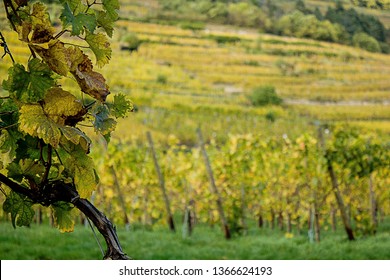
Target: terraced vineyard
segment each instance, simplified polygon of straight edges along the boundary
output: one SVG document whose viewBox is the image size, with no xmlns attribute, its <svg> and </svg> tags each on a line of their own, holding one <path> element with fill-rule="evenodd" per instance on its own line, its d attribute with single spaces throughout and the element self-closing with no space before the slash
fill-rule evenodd
<svg viewBox="0 0 390 280">
<path fill-rule="evenodd" d="M 228 223 L 234 234 L 242 234 L 256 223 L 259 227 L 279 228 L 290 239 L 309 229 L 310 241 L 320 241 L 320 230 L 333 231 L 343 223 L 349 239 L 354 241 L 353 230 L 359 237 L 373 235 L 383 225 L 389 214 L 389 154 L 388 147 L 390 128 L 390 56 L 336 44 L 260 33 L 254 29 L 214 24 L 201 24 L 198 29 L 195 22 L 160 20 L 152 15 L 159 12 L 158 1 L 123 1 L 120 19 L 111 42 L 113 53 L 109 64 L 100 69 L 113 93 L 121 92 L 131 97 L 135 105 L 135 113 L 118 123 L 118 127 L 107 147 L 107 138 L 96 136 L 101 145 L 94 143 L 91 155 L 96 163 L 91 184 L 96 187 L 93 197 L 97 205 L 118 224 L 142 225 L 143 229 L 166 223 L 168 213 L 175 217 L 188 215 L 203 224 L 215 225 L 226 210 L 225 237 L 228 238 Z M 282 101 L 279 105 L 254 106 L 249 97 L 257 88 L 275 89 Z M 30 59 L 28 50 L 22 47 L 16 35 L 2 25 L 1 30 L 14 57 L 24 63 Z M 81 92 L 76 80 L 69 76 L 62 78 L 63 89 L 71 92 L 86 104 L 92 104 Z M 12 63 L 7 55 L 0 63 L 0 80 L 7 80 L 7 70 Z M 129 35 L 138 37 L 142 44 L 134 51 L 129 51 Z M 51 9 L 52 21 L 59 21 L 61 7 L 53 5 Z M 83 132 L 93 129 L 86 116 L 78 126 Z M 76 45 L 75 41 L 64 32 L 65 45 Z M 221 191 L 210 191 L 209 184 L 213 182 Z M 31 167 L 43 159 L 41 150 L 37 160 L 32 160 Z M 100 184 L 95 181 L 95 170 L 100 174 Z M 0 97 L 8 94 L 0 86 Z M 77 46 L 89 53 L 88 46 Z M 14 165 L 24 165 L 23 159 Z M 8 174 L 9 170 L 3 169 L 1 174 Z M 47 210 L 44 220 L 51 216 Z M 5 210 L 0 212 L 6 221 Z M 161 169 L 167 180 L 162 180 Z M 60 167 L 62 162 L 57 153 Z"/>
<path fill-rule="evenodd" d="M 112 62 L 102 70 L 108 78 L 113 91 L 121 91 L 129 94 L 139 109 L 135 117 L 123 124 L 131 127 L 131 131 L 139 131 L 139 127 L 158 130 L 164 134 L 171 133 L 185 136 L 199 124 L 204 124 L 207 131 L 241 133 L 245 133 L 266 125 L 264 117 L 267 113 L 274 113 L 279 124 L 272 132 L 279 133 L 292 123 L 305 125 L 308 121 L 317 119 L 327 122 L 346 122 L 390 133 L 390 81 L 388 77 L 390 73 L 390 57 L 386 55 L 369 53 L 362 50 L 339 45 L 307 40 L 260 34 L 255 30 L 244 29 L 228 26 L 207 25 L 205 30 L 197 31 L 186 30 L 176 26 L 121 20 L 113 44 L 114 53 Z M 281 107 L 255 109 L 250 106 L 246 97 L 256 86 L 272 85 L 285 102 L 285 106 Z M 122 17 L 127 18 L 133 14 L 139 15 L 150 11 L 156 3 L 152 1 L 122 1 Z M 120 40 L 130 32 L 134 32 L 143 42 L 138 51 L 133 53 L 119 50 L 125 44 Z M 11 50 L 16 56 L 20 55 L 17 40 L 12 34 L 5 32 Z M 10 61 L 5 58 L 0 65 L 1 77 L 6 77 L 6 71 Z M 234 42 L 218 43 L 219 39 L 225 40 L 230 37 Z M 180 125 L 173 120 L 182 115 Z M 69 79 L 68 83 L 71 88 L 75 82 Z M 207 126 L 212 119 L 212 127 Z"/>
</svg>

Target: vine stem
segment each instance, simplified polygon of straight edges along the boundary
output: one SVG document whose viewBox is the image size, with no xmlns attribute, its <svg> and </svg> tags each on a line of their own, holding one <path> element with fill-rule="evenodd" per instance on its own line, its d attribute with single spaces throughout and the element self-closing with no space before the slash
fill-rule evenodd
<svg viewBox="0 0 390 280">
<path fill-rule="evenodd" d="M 60 32 L 55 36 L 54 35 L 54 40 L 58 39 L 64 34 L 67 32 L 71 32 L 69 30 L 65 29 Z"/>
</svg>

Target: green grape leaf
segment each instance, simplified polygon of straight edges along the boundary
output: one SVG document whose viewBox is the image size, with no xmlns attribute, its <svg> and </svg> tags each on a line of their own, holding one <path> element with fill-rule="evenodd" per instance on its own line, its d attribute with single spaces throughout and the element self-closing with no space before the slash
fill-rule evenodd
<svg viewBox="0 0 390 280">
<path fill-rule="evenodd" d="M 29 86 L 29 77 L 30 79 L 29 73 L 25 70 L 24 66 L 19 64 L 15 64 L 13 67 L 9 68 L 8 73 L 9 75 L 8 80 L 4 80 L 2 84 L 2 85 L 4 89 L 9 91 L 12 95 L 13 92 L 19 100 L 24 101 L 29 101 L 29 96 L 27 92 L 26 92 Z"/>
<path fill-rule="evenodd" d="M 80 145 L 83 149 L 85 152 L 89 152 L 91 141 L 84 132 L 77 128 L 66 126 L 60 128 L 61 131 L 64 137 L 69 141 L 76 145 Z"/>
<path fill-rule="evenodd" d="M 103 135 L 109 135 L 113 130 L 114 132 L 117 123 L 114 119 L 110 117 L 110 113 L 109 109 L 106 105 L 102 104 L 97 104 L 93 109 L 91 112 L 95 119 L 93 123 L 96 132 L 98 132 L 102 134 Z"/>
<path fill-rule="evenodd" d="M 13 134 L 10 133 L 6 130 L 1 130 L 0 133 L 0 169 L 6 168 L 15 158 L 16 156 L 17 142 L 18 138 L 13 137 Z"/>
<path fill-rule="evenodd" d="M 26 71 L 23 65 L 16 64 L 9 69 L 9 73 L 8 80 L 3 80 L 3 88 L 9 91 L 11 96 L 17 99 L 22 102 L 37 102 L 43 99 L 45 94 L 47 90 L 55 84 L 55 81 L 52 77 L 52 72 L 48 66 L 42 62 L 38 58 L 34 58 L 28 62 L 28 71 Z"/>
<path fill-rule="evenodd" d="M 67 74 L 70 70 L 68 59 L 66 53 L 66 49 L 61 41 L 53 40 L 48 43 L 48 48 L 44 48 L 38 45 L 30 44 L 30 47 L 46 62 L 50 69 L 58 74 L 63 76 L 67 76 Z"/>
<path fill-rule="evenodd" d="M 102 1 L 103 5 L 103 8 L 106 10 L 108 15 L 110 16 L 112 20 L 117 20 L 118 18 L 118 11 L 120 7 L 119 2 L 118 0 L 104 0 Z"/>
<path fill-rule="evenodd" d="M 111 58 L 112 51 L 109 43 L 107 37 L 103 34 L 102 33 L 94 34 L 87 32 L 87 34 L 85 38 L 85 40 L 88 44 L 95 55 L 96 59 L 96 64 L 100 67 L 102 67 L 108 63 Z"/>
<path fill-rule="evenodd" d="M 5 100 L 0 100 L 0 126 L 3 127 L 11 127 L 18 122 L 18 115 L 17 113 L 19 108 L 18 107 L 16 103 L 11 99 L 3 99 Z"/>
<path fill-rule="evenodd" d="M 77 14 L 82 12 L 86 10 L 87 6 L 82 3 L 82 1 L 78 0 L 60 0 L 61 3 L 64 7 L 67 4 L 69 7 L 71 11 L 73 11 L 74 14 Z"/>
<path fill-rule="evenodd" d="M 32 105 L 26 104 L 21 107 L 20 111 L 19 123 L 19 127 L 21 131 L 34 137 L 37 137 L 43 140 L 46 144 L 50 144 L 55 148 L 57 148 L 61 138 L 61 133 L 58 126 L 56 122 L 47 117 L 41 105 Z"/>
<path fill-rule="evenodd" d="M 75 212 L 73 207 L 68 203 L 63 202 L 59 202 L 51 206 L 52 207 L 54 216 L 55 225 L 62 233 L 67 232 L 73 232 L 75 223 Z"/>
<path fill-rule="evenodd" d="M 11 219 L 13 227 L 16 228 L 16 225 L 20 227 L 23 226 L 29 226 L 33 218 L 35 213 L 32 207 L 32 202 L 27 199 L 27 197 L 21 195 L 15 192 L 11 191 L 7 197 L 3 205 L 3 209 L 5 213 L 11 213 Z"/>
<path fill-rule="evenodd" d="M 77 190 L 81 197 L 85 198 L 90 197 L 92 193 L 95 189 L 98 182 L 98 178 L 95 171 L 93 159 L 87 155 L 87 153 L 79 146 L 72 145 L 67 149 L 67 153 L 62 153 L 61 157 L 67 172 L 73 179 Z"/>
<path fill-rule="evenodd" d="M 94 29 L 95 31 L 97 25 L 96 18 L 94 14 L 88 14 L 80 12 L 81 13 L 73 13 L 68 3 L 65 3 L 63 12 L 62 13 L 60 17 L 63 23 L 64 27 L 72 26 L 72 30 L 71 35 L 77 36 L 84 32 L 83 31 L 84 27 L 90 32 L 94 32 Z"/>
<path fill-rule="evenodd" d="M 21 159 L 19 162 L 20 169 L 20 173 L 26 178 L 29 179 L 30 184 L 33 182 L 38 185 L 41 181 L 41 175 L 45 172 L 45 168 L 41 162 L 37 160 L 29 159 L 30 158 L 26 159 Z"/>
<path fill-rule="evenodd" d="M 106 97 L 110 92 L 104 77 L 100 73 L 93 71 L 93 66 L 91 60 L 77 48 L 69 48 L 67 54 L 70 60 L 70 61 L 74 61 L 70 68 L 72 73 L 79 85 L 82 91 L 100 101 L 105 101 Z"/>
<path fill-rule="evenodd" d="M 77 100 L 75 96 L 59 87 L 54 87 L 47 91 L 44 101 L 44 105 L 43 107 L 45 115 L 58 124 L 63 125 L 67 124 L 67 120 L 71 117 L 79 116 L 83 116 L 86 112 L 83 106 L 79 100 Z"/>
<path fill-rule="evenodd" d="M 106 12 L 102 11 L 98 11 L 96 17 L 97 23 L 99 27 L 103 28 L 109 37 L 112 38 L 114 29 L 114 21 Z"/>
<path fill-rule="evenodd" d="M 114 117 L 119 118 L 124 118 L 127 114 L 129 112 L 133 111 L 134 108 L 132 102 L 126 98 L 127 97 L 123 94 L 118 94 L 114 96 L 114 101 L 111 105 L 110 103 L 109 106 L 110 110 Z"/>
</svg>

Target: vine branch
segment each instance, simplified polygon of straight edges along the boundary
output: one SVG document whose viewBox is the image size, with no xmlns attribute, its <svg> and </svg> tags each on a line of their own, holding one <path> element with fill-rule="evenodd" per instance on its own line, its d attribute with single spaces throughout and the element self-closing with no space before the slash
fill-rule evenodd
<svg viewBox="0 0 390 280">
<path fill-rule="evenodd" d="M 0 182 L 8 186 L 12 190 L 25 196 L 32 200 L 34 203 L 38 203 L 47 206 L 60 201 L 71 203 L 91 220 L 98 230 L 103 236 L 107 245 L 107 250 L 103 259 L 123 260 L 130 259 L 123 251 L 116 233 L 116 231 L 113 225 L 102 212 L 101 212 L 88 200 L 80 197 L 74 185 L 57 181 L 55 184 L 46 187 L 43 191 L 34 191 L 23 186 L 6 177 L 6 176 L 0 173 Z"/>
</svg>

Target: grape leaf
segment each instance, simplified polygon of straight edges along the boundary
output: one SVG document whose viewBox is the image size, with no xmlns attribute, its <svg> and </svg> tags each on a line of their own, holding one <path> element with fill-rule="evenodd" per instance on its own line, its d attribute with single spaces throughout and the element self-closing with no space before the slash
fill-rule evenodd
<svg viewBox="0 0 390 280">
<path fill-rule="evenodd" d="M 17 138 L 16 138 L 6 130 L 1 130 L 0 133 L 0 169 L 6 168 L 14 159 L 16 156 L 17 142 Z"/>
<path fill-rule="evenodd" d="M 44 112 L 49 118 L 55 122 L 60 125 L 65 125 L 67 120 L 71 117 L 81 115 L 85 115 L 86 111 L 80 101 L 74 96 L 70 93 L 64 90 L 59 87 L 54 87 L 47 91 L 44 101 L 44 107 L 43 105 Z"/>
<path fill-rule="evenodd" d="M 64 233 L 65 232 L 73 232 L 75 223 L 75 212 L 73 207 L 68 203 L 62 202 L 58 202 L 52 206 L 54 217 L 55 224 L 60 231 L 60 232 Z"/>
<path fill-rule="evenodd" d="M 118 18 L 118 14 L 117 9 L 118 11 L 120 7 L 119 2 L 118 0 L 104 0 L 102 1 L 103 5 L 103 8 L 106 10 L 108 15 L 109 15 L 112 20 L 117 20 Z"/>
<path fill-rule="evenodd" d="M 31 40 L 32 43 L 39 44 L 46 43 L 53 39 L 53 35 L 54 31 L 49 27 L 46 25 L 39 24 L 39 25 L 34 26 L 33 32 Z"/>
<path fill-rule="evenodd" d="M 42 43 L 49 42 L 53 38 L 54 30 L 51 23 L 49 13 L 48 13 L 45 5 L 39 2 L 33 4 L 31 16 L 32 28 L 33 32 L 31 42 L 36 43 Z"/>
<path fill-rule="evenodd" d="M 96 63 L 99 67 L 103 67 L 104 65 L 108 63 L 111 58 L 112 51 L 110 47 L 110 43 L 108 42 L 107 37 L 103 34 L 102 33 L 94 34 L 87 32 L 87 34 L 85 38 L 85 40 L 88 44 L 95 55 L 96 59 Z"/>
<path fill-rule="evenodd" d="M 49 13 L 47 11 L 46 5 L 42 4 L 44 3 L 37 2 L 33 4 L 31 15 L 31 19 L 33 26 L 38 25 L 52 26 Z"/>
<path fill-rule="evenodd" d="M 17 113 L 19 108 L 18 107 L 13 100 L 9 98 L 10 99 L 0 100 L 0 126 L 3 127 L 12 126 L 17 123 L 18 119 L 18 115 Z M 15 132 L 15 130 L 12 131 Z"/>
<path fill-rule="evenodd" d="M 61 3 L 64 7 L 67 4 L 69 7 L 71 11 L 73 11 L 74 14 L 77 14 L 82 12 L 86 10 L 87 8 L 88 7 L 81 2 L 83 1 L 77 0 L 60 0 Z"/>
<path fill-rule="evenodd" d="M 98 178 L 95 172 L 93 160 L 86 153 L 81 147 L 71 144 L 73 145 L 67 145 L 70 147 L 63 147 L 66 148 L 66 153 L 62 153 L 60 156 L 68 173 L 73 179 L 77 190 L 81 197 L 85 198 L 90 197 L 92 193 L 95 189 L 98 182 Z"/>
<path fill-rule="evenodd" d="M 77 128 L 67 126 L 61 127 L 59 127 L 64 137 L 69 141 L 76 145 L 80 145 L 83 149 L 85 152 L 89 152 L 91 141 L 84 132 Z"/>
<path fill-rule="evenodd" d="M 114 29 L 114 21 L 106 12 L 102 11 L 98 11 L 96 17 L 97 23 L 99 27 L 103 28 L 109 37 L 112 38 Z"/>
<path fill-rule="evenodd" d="M 91 96 L 100 101 L 105 101 L 106 97 L 110 92 L 104 78 L 100 73 L 93 71 L 92 63 L 89 58 L 80 51 L 81 50 L 71 49 L 68 54 L 69 58 L 74 58 L 78 63 L 72 63 L 71 68 L 71 72 L 75 78 L 83 92 Z"/>
<path fill-rule="evenodd" d="M 30 184 L 30 186 L 32 182 L 35 182 L 35 184 L 39 184 L 41 182 L 42 178 L 42 174 L 44 173 L 45 169 L 44 165 L 39 161 L 28 158 L 26 159 L 21 159 L 19 162 L 20 169 L 20 173 L 21 175 L 22 173 L 25 178 L 29 179 Z"/>
<path fill-rule="evenodd" d="M 84 32 L 83 31 L 84 27 L 90 32 L 94 32 L 94 29 L 95 31 L 97 25 L 96 18 L 94 14 L 88 14 L 80 12 L 81 13 L 73 13 L 68 3 L 65 3 L 63 12 L 62 13 L 60 17 L 62 21 L 65 28 L 68 26 L 72 26 L 72 30 L 71 35 L 77 36 Z"/>
<path fill-rule="evenodd" d="M 20 226 L 18 227 L 25 226 L 29 226 L 33 218 L 35 213 L 32 207 L 32 202 L 30 201 L 26 197 L 15 192 L 11 191 L 7 197 L 3 205 L 3 209 L 5 213 L 10 213 L 13 227 Z"/>
<path fill-rule="evenodd" d="M 16 27 L 18 35 L 19 35 L 19 40 L 26 42 L 30 41 L 29 40 L 29 37 L 28 37 L 31 32 L 32 28 L 32 24 L 31 22 L 27 20 L 28 21 L 23 21 L 21 24 Z"/>
<path fill-rule="evenodd" d="M 29 5 L 23 9 L 18 13 L 20 23 L 15 27 L 19 35 L 19 39 L 25 42 L 40 43 L 46 43 L 50 41 L 53 37 L 55 31 L 51 24 L 50 17 L 44 4 L 38 2 L 33 5 L 31 12 Z M 29 36 L 31 31 L 33 32 L 30 41 Z"/>
<path fill-rule="evenodd" d="M 87 111 L 77 99 L 70 93 L 58 87 L 49 89 L 44 100 L 43 104 L 26 104 L 21 107 L 19 120 L 20 130 L 34 137 L 37 137 L 43 140 L 46 144 L 50 144 L 55 148 L 59 146 L 62 134 L 69 140 L 76 144 L 80 144 L 84 150 L 89 150 L 89 146 L 90 140 L 80 131 L 66 125 L 72 121 L 78 122 L 84 116 Z"/>
<path fill-rule="evenodd" d="M 47 117 L 41 105 L 32 105 L 26 104 L 21 107 L 20 111 L 19 123 L 19 127 L 21 131 L 34 137 L 37 137 L 43 140 L 46 144 L 50 144 L 55 148 L 57 148 L 61 137 L 61 133 L 56 122 Z"/>
<path fill-rule="evenodd" d="M 97 104 L 92 110 L 91 112 L 95 119 L 93 123 L 96 132 L 98 132 L 102 134 L 103 135 L 109 135 L 113 130 L 114 132 L 117 123 L 114 119 L 110 117 L 110 113 L 109 109 L 106 105 L 102 104 Z"/>
<path fill-rule="evenodd" d="M 128 112 L 134 111 L 133 110 L 134 108 L 132 102 L 129 100 L 125 98 L 127 97 L 123 94 L 118 94 L 114 96 L 114 101 L 111 105 L 110 103 L 109 106 L 110 110 L 114 117 L 118 118 L 122 118 L 126 116 Z"/>
<path fill-rule="evenodd" d="M 28 62 L 28 71 L 26 71 L 23 65 L 16 64 L 9 69 L 9 73 L 8 80 L 3 80 L 3 88 L 9 91 L 11 96 L 17 99 L 22 102 L 36 102 L 42 100 L 47 90 L 55 84 L 55 81 L 52 77 L 52 72 L 48 66 L 42 62 L 38 58 L 34 58 Z"/>
<path fill-rule="evenodd" d="M 53 40 L 48 43 L 48 48 L 44 48 L 38 45 L 30 44 L 30 47 L 46 62 L 50 69 L 58 74 L 63 76 L 67 76 L 67 74 L 70 70 L 66 49 L 61 41 Z"/>
</svg>

